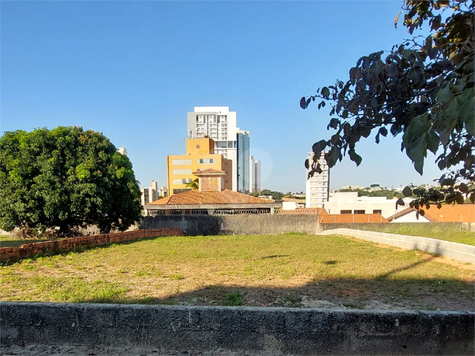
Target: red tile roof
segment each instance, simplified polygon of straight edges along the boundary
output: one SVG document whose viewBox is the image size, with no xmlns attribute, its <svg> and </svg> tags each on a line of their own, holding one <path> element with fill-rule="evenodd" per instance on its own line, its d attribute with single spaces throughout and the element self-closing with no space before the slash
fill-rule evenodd
<svg viewBox="0 0 475 356">
<path fill-rule="evenodd" d="M 380 214 L 329 214 L 327 215 L 322 215 L 318 218 L 320 223 L 388 223 L 389 221 Z"/>
<path fill-rule="evenodd" d="M 457 204 L 453 205 L 449 204 L 443 204 L 439 210 L 436 206 L 431 206 L 430 209 L 424 209 L 424 216 L 433 222 L 466 222 L 475 223 L 475 204 Z"/>
<path fill-rule="evenodd" d="M 432 206 L 428 209 L 424 209 L 424 217 L 433 222 L 468 222 L 472 223 L 475 222 L 475 204 L 457 204 L 453 205 L 449 204 L 443 204 L 439 210 L 436 206 Z M 407 214 L 416 210 L 416 209 L 409 207 L 400 212 L 396 213 L 387 219 L 391 221 Z"/>
<path fill-rule="evenodd" d="M 274 200 L 268 200 L 255 197 L 245 194 L 229 190 L 200 192 L 199 190 L 192 190 L 176 194 L 150 203 L 147 205 L 192 205 L 215 204 L 274 204 Z"/>
</svg>

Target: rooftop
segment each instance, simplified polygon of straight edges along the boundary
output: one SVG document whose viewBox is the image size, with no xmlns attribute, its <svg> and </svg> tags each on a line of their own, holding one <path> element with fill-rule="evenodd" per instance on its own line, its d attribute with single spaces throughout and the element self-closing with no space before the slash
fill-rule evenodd
<svg viewBox="0 0 475 356">
<path fill-rule="evenodd" d="M 268 200 L 255 197 L 245 194 L 229 190 L 215 191 L 207 191 L 192 190 L 176 194 L 150 203 L 147 205 L 194 205 L 217 204 L 274 204 L 274 200 Z"/>
</svg>

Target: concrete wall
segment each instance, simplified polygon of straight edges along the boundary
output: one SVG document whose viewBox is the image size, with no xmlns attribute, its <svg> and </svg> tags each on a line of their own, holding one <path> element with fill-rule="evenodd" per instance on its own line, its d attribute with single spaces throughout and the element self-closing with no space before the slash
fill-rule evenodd
<svg viewBox="0 0 475 356">
<path fill-rule="evenodd" d="M 145 217 L 140 227 L 145 229 L 152 228 L 159 228 L 178 227 L 188 235 L 208 235 L 232 233 L 235 234 L 276 234 L 292 232 L 301 232 L 311 234 L 318 234 L 321 230 L 318 221 L 318 215 L 282 215 L 278 214 L 274 215 L 264 214 L 243 214 L 241 215 L 218 216 L 206 215 L 160 215 L 152 217 Z"/>
<path fill-rule="evenodd" d="M 219 354 L 227 352 L 245 352 L 255 354 L 292 355 L 340 354 L 367 355 L 415 355 L 419 354 L 474 355 L 474 312 L 422 312 L 376 311 L 229 307 L 140 306 L 134 305 L 29 303 L 0 302 L 2 331 L 1 342 L 3 350 L 16 345 L 23 347 L 30 345 L 53 345 L 57 347 L 64 345 L 87 346 L 90 352 L 102 346 L 112 347 L 123 350 L 132 347 L 148 351 L 201 353 L 212 352 Z"/>
<path fill-rule="evenodd" d="M 464 262 L 469 262 L 475 264 L 475 246 L 446 241 L 423 237 L 385 233 L 381 232 L 377 232 L 339 228 L 340 229 L 326 230 L 320 234 L 329 235 L 337 235 L 350 236 L 378 243 L 395 246 L 405 249 L 414 249 L 437 254 Z"/>
</svg>

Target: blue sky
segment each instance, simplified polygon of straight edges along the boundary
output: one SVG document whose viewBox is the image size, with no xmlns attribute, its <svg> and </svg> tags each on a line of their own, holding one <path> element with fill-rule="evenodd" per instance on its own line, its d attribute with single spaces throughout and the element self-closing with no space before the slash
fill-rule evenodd
<svg viewBox="0 0 475 356">
<path fill-rule="evenodd" d="M 329 120 L 328 111 L 317 110 L 316 104 L 303 111 L 299 106 L 300 97 L 314 94 L 318 87 L 334 84 L 336 79 L 347 80 L 350 67 L 362 56 L 380 50 L 387 50 L 409 36 L 402 26 L 395 30 L 393 22 L 400 9 L 402 1 L 208 1 L 204 2 L 162 1 L 1 1 L 1 113 L 0 131 L 31 130 L 38 127 L 77 126 L 101 132 L 118 147 L 125 146 L 142 187 L 147 187 L 151 180 L 166 185 L 166 155 L 185 153 L 186 115 L 196 106 L 228 106 L 237 113 L 238 127 L 251 132 L 251 152 L 262 161 L 262 187 L 285 192 L 305 191 L 305 169 L 303 163 L 313 143 L 332 134 L 325 129 Z M 390 187 L 408 184 L 430 183 L 440 175 L 432 155 L 427 158 L 424 177 L 416 173 L 405 153 L 400 152 L 400 137 L 385 139 L 377 146 L 371 138 L 357 146 L 357 152 L 364 157 L 359 168 L 347 158 L 331 170 L 331 189 L 353 184 L 368 186 L 375 183 Z"/>
</svg>

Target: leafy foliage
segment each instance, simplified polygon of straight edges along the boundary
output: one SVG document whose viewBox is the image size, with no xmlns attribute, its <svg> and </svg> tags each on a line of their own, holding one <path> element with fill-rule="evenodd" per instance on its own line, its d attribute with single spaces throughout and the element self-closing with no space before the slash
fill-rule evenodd
<svg viewBox="0 0 475 356">
<path fill-rule="evenodd" d="M 263 189 L 260 194 L 260 195 L 267 196 L 272 196 L 272 199 L 275 200 L 281 200 L 284 195 L 282 192 L 274 191 L 267 189 Z"/>
<path fill-rule="evenodd" d="M 79 127 L 59 127 L 53 130 L 37 129 L 29 133 L 24 131 L 6 132 L 0 139 L 0 228 L 10 231 L 15 227 L 32 228 L 40 230 L 50 227 L 60 227 L 61 232 L 74 227 L 95 224 L 104 232 L 114 228 L 124 230 L 140 218 L 140 191 L 133 172 L 130 160 L 117 152 L 113 144 L 102 134 L 92 131 L 84 131 Z"/>
<path fill-rule="evenodd" d="M 186 185 L 187 188 L 191 188 L 193 190 L 199 189 L 199 178 L 197 178 L 188 183 Z"/>
<path fill-rule="evenodd" d="M 438 1 L 405 0 L 404 24 L 411 33 L 428 22 L 431 34 L 420 42 L 415 38 L 393 48 L 386 56 L 383 51 L 373 53 L 358 60 L 356 66 L 350 69 L 348 82 L 337 80 L 335 85 L 319 88 L 316 95 L 301 98 L 300 105 L 304 110 L 312 101 L 319 100 L 318 109 L 324 108 L 328 101 L 331 105 L 331 118 L 327 128 L 337 130 L 330 139 L 317 141 L 313 146 L 314 157 L 320 157 L 321 152 L 326 151 L 325 158 L 329 166 L 333 166 L 346 155 L 359 166 L 363 158 L 356 153 L 356 144 L 374 132 L 376 143 L 380 142 L 381 137 L 402 135 L 401 149 L 412 161 L 417 172 L 423 173 L 424 161 L 429 151 L 437 155 L 436 162 L 441 170 L 450 170 L 438 180 L 442 187 L 439 194 L 428 194 L 423 203 L 458 202 L 463 201 L 463 194 L 475 203 L 474 189 L 465 183 L 475 181 L 475 171 L 474 70 L 474 0 Z M 315 160 L 310 168 L 318 172 L 318 164 Z M 396 26 L 399 19 L 399 14 L 395 21 Z"/>
</svg>

